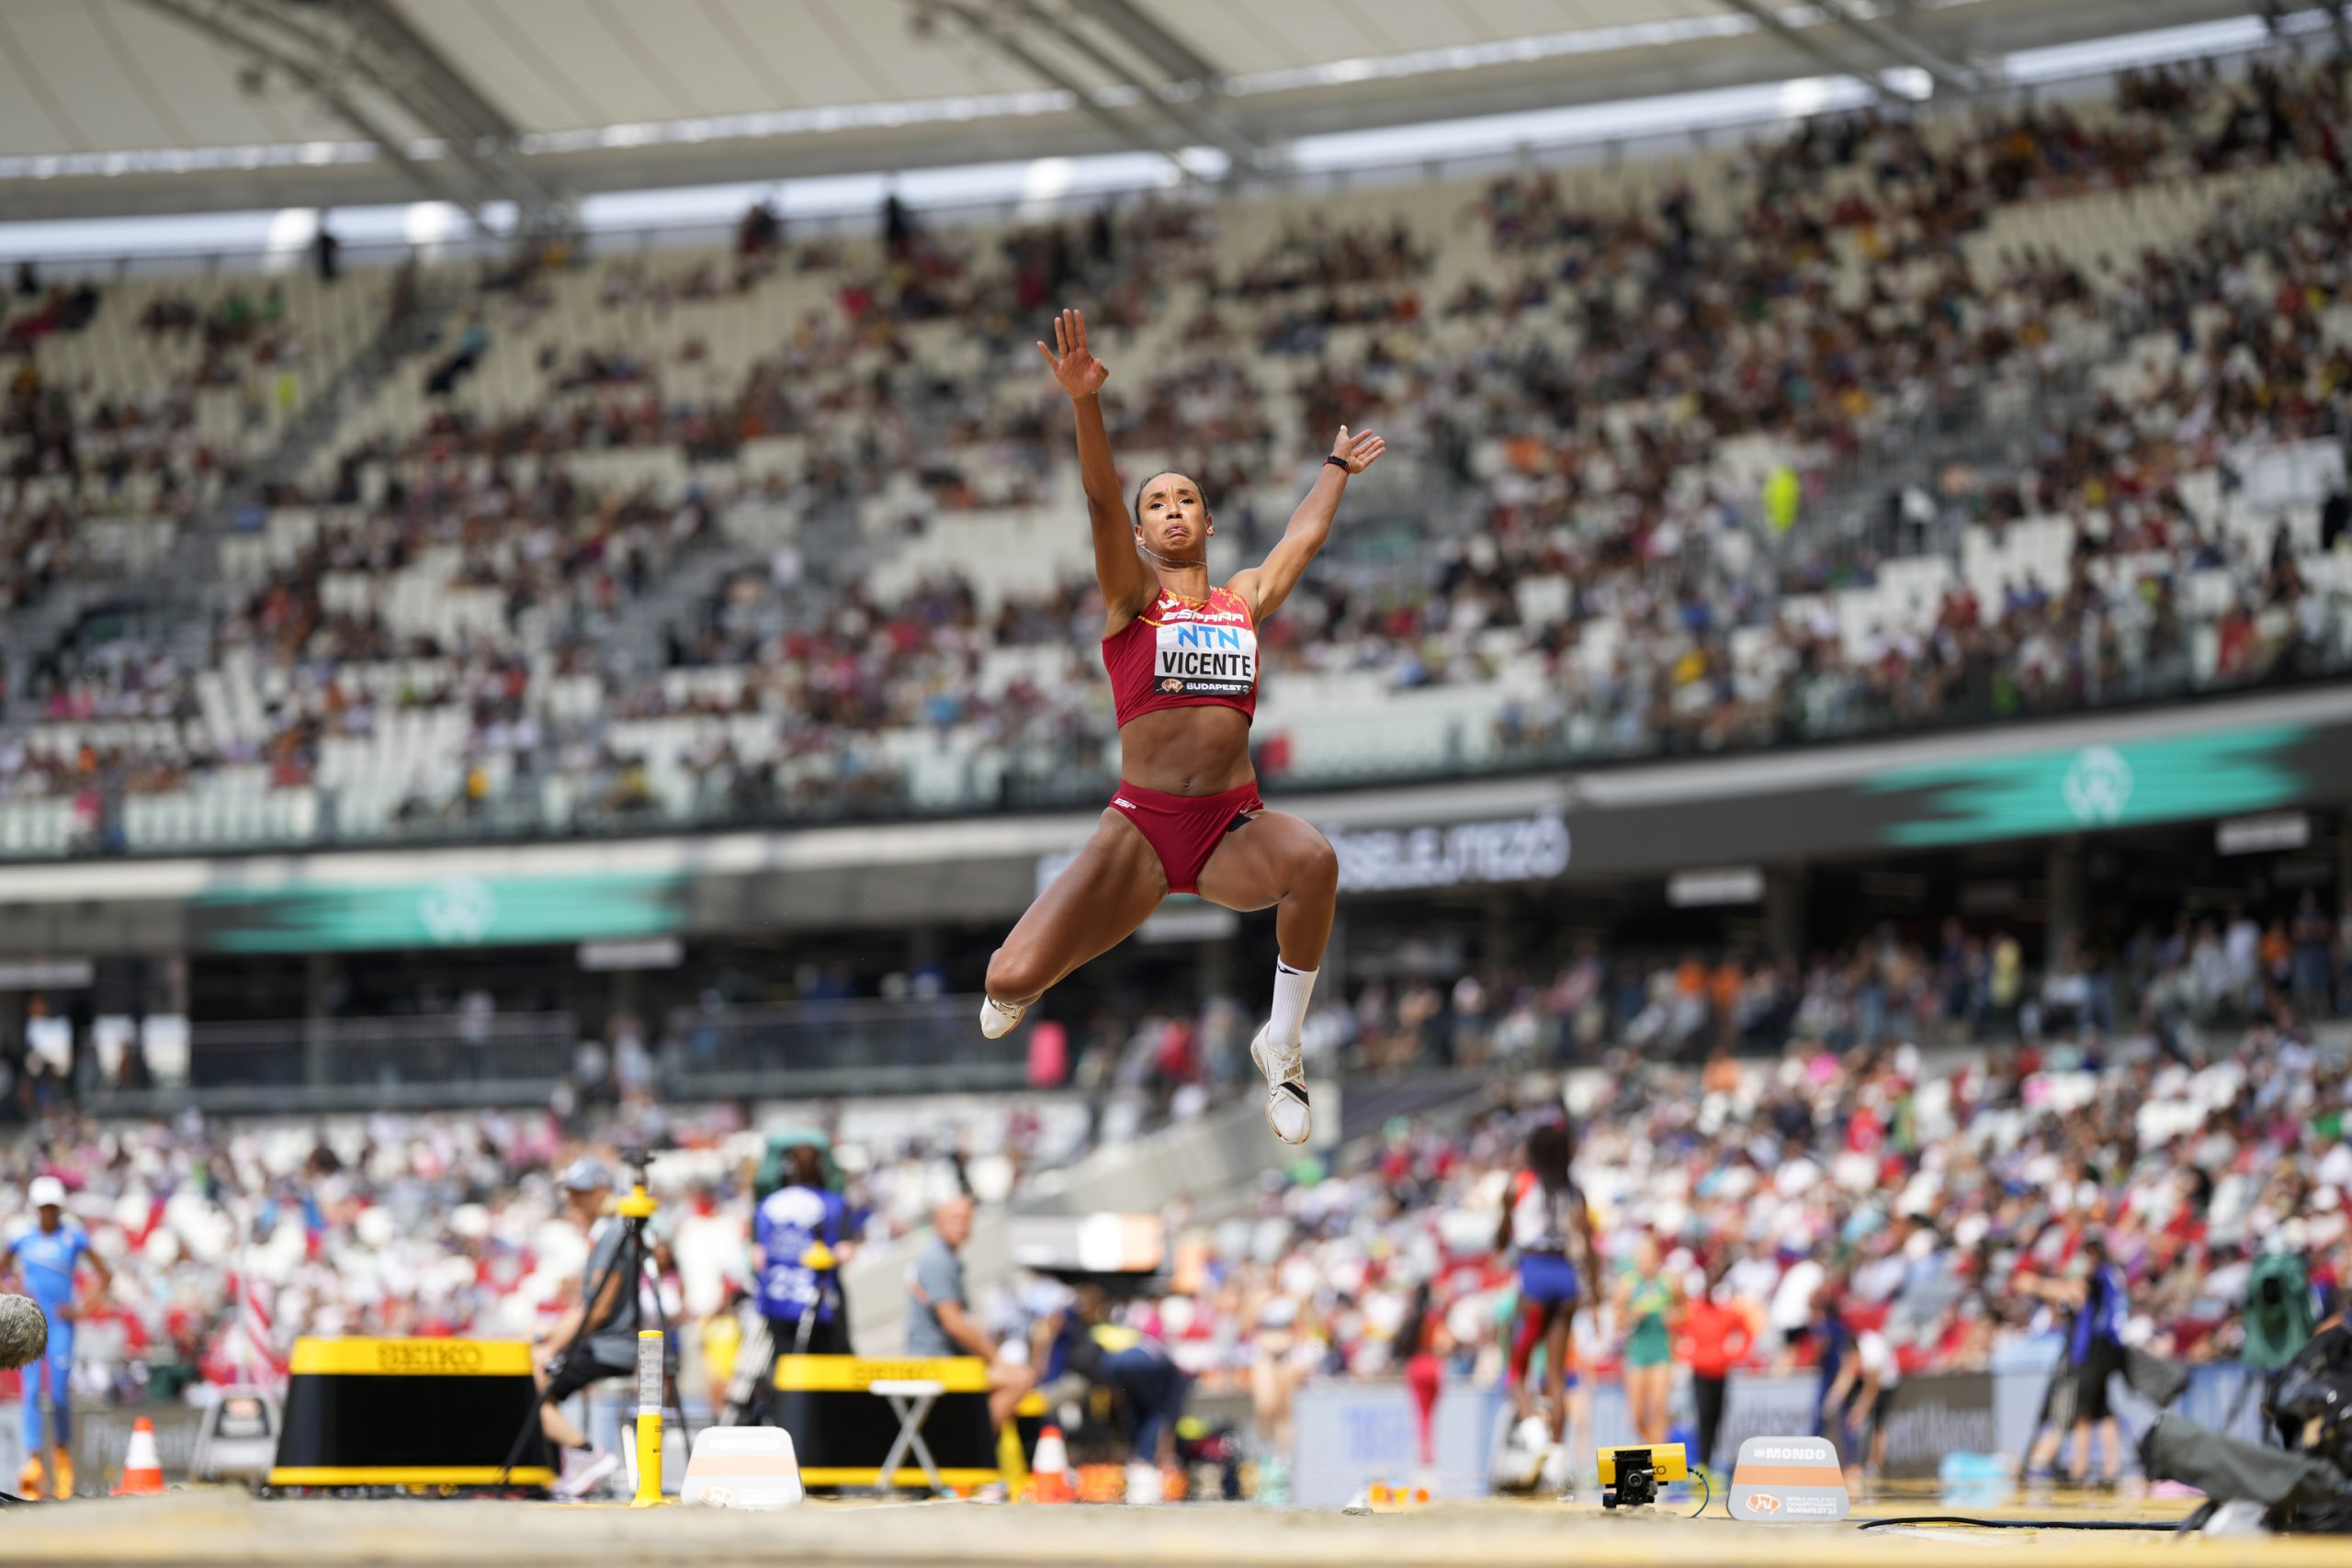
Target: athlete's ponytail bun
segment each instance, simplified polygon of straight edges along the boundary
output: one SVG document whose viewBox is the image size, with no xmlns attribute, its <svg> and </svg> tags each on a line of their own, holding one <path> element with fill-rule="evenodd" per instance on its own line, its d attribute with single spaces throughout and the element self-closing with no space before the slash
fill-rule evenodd
<svg viewBox="0 0 2352 1568">
<path fill-rule="evenodd" d="M 47 1350 L 48 1328 L 45 1314 L 36 1303 L 23 1296 L 0 1294 L 0 1370 L 13 1370 L 37 1362 Z"/>
</svg>

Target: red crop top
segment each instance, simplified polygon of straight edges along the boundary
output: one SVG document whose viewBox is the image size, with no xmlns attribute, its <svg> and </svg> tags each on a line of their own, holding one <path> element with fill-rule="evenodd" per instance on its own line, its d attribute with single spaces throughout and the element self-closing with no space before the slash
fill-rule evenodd
<svg viewBox="0 0 2352 1568">
<path fill-rule="evenodd" d="M 1123 727 L 1140 715 L 1167 708 L 1208 704 L 1231 706 L 1254 718 L 1259 645 L 1248 602 L 1227 588 L 1216 588 L 1206 602 L 1191 601 L 1164 592 L 1136 619 L 1102 640 L 1102 657 L 1112 682 L 1118 726 Z"/>
</svg>

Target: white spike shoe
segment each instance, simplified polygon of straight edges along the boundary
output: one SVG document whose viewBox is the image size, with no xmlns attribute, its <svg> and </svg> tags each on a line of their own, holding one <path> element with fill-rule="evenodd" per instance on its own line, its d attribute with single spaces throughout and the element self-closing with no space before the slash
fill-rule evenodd
<svg viewBox="0 0 2352 1568">
<path fill-rule="evenodd" d="M 1302 1046 L 1295 1043 L 1285 1048 L 1273 1044 L 1269 1036 L 1270 1023 L 1260 1030 L 1251 1045 L 1251 1059 L 1268 1081 L 1267 1120 L 1275 1136 L 1283 1143 L 1293 1145 L 1306 1143 L 1312 1129 L 1311 1111 L 1305 1081 Z"/>
</svg>

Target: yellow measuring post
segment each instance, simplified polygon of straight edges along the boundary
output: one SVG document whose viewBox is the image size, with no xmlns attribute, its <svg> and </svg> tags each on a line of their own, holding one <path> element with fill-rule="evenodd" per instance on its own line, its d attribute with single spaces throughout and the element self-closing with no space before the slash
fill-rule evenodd
<svg viewBox="0 0 2352 1568">
<path fill-rule="evenodd" d="M 667 1500 L 662 1496 L 663 1414 L 663 1337 L 660 1330 L 641 1330 L 638 1344 L 636 1447 L 639 1487 L 630 1506 L 637 1508 L 660 1506 Z"/>
</svg>

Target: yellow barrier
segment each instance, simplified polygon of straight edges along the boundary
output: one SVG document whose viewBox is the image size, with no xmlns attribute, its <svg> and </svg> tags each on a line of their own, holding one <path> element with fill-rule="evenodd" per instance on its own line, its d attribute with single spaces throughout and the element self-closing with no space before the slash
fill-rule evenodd
<svg viewBox="0 0 2352 1568">
<path fill-rule="evenodd" d="M 280 1439 L 267 1484 L 281 1487 L 412 1486 L 480 1487 L 502 1484 L 502 1468 L 517 1431 L 532 1420 L 532 1435 L 520 1461 L 503 1483 L 542 1488 L 554 1481 L 553 1468 L 533 1416 L 537 1395 L 526 1343 L 445 1339 L 303 1338 L 293 1347 Z"/>
<path fill-rule="evenodd" d="M 772 1380 L 776 1419 L 792 1436 L 805 1485 L 814 1490 L 876 1487 L 899 1426 L 889 1403 L 871 1391 L 875 1383 L 936 1382 L 942 1389 L 921 1429 L 944 1483 L 967 1489 L 1005 1479 L 996 1441 L 988 1418 L 988 1366 L 977 1358 L 902 1359 L 786 1355 L 777 1357 Z M 900 1464 L 889 1480 L 891 1485 L 921 1488 L 929 1483 L 920 1467 Z M 1044 1414 L 1043 1403 L 1033 1398 L 1036 1415 L 1023 1423 L 1024 1442 L 1035 1440 L 1031 1427 Z"/>
</svg>

